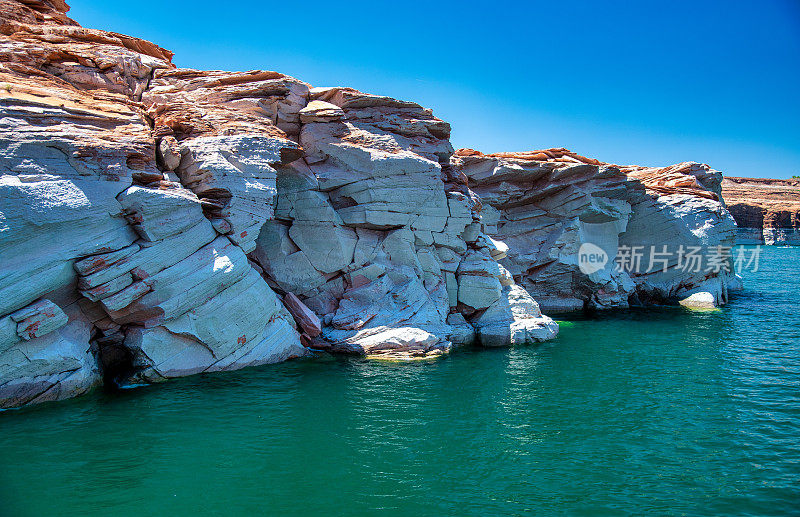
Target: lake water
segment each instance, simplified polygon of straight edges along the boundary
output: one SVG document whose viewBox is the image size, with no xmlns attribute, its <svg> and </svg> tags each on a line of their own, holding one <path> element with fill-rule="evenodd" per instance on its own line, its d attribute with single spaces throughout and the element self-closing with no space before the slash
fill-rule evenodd
<svg viewBox="0 0 800 517">
<path fill-rule="evenodd" d="M 468 349 L 436 362 L 394 365 L 349 358 L 329 357 L 185 379 L 115 394 L 97 393 L 74 400 L 0 413 L 0 515 L 114 516 L 185 515 L 353 515 L 383 512 L 389 515 L 514 515 L 531 511 L 540 515 L 800 515 L 800 382 L 799 249 L 764 248 L 759 273 L 746 273 L 746 289 L 721 311 L 693 312 L 682 309 L 636 310 L 563 320 L 559 339 L 545 345 L 496 350 Z"/>
</svg>

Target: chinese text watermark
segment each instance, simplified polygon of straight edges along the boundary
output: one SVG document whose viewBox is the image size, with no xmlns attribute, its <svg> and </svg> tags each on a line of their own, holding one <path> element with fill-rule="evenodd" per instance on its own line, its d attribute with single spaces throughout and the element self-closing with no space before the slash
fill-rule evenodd
<svg viewBox="0 0 800 517">
<path fill-rule="evenodd" d="M 761 250 L 760 244 L 751 249 L 740 247 L 734 251 L 733 246 L 687 246 L 681 245 L 671 248 L 666 245 L 652 246 L 634 246 L 622 245 L 617 248 L 614 263 L 616 271 L 637 274 L 674 271 L 697 273 L 735 273 L 740 274 L 745 270 L 758 272 Z M 580 270 L 587 275 L 604 269 L 609 261 L 609 253 L 598 246 L 590 243 L 584 243 L 580 248 L 578 254 L 578 265 Z"/>
</svg>

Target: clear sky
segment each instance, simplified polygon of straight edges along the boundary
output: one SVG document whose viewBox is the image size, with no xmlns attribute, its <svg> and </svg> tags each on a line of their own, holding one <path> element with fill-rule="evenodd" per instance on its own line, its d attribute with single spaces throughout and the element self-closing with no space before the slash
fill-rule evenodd
<svg viewBox="0 0 800 517">
<path fill-rule="evenodd" d="M 366 92 L 419 102 L 452 124 L 452 145 L 490 152 L 565 147 L 585 155 L 620 164 L 664 165 L 689 160 L 705 162 L 729 175 L 784 178 L 800 174 L 800 0 L 702 1 L 606 1 L 490 2 L 448 1 L 402 2 L 298 0 L 277 2 L 258 1 L 154 0 L 121 1 L 69 0 L 71 16 L 84 26 L 129 34 L 147 39 L 175 52 L 174 63 L 180 67 L 233 70 L 267 69 L 286 73 L 317 86 L 350 86 Z"/>
</svg>

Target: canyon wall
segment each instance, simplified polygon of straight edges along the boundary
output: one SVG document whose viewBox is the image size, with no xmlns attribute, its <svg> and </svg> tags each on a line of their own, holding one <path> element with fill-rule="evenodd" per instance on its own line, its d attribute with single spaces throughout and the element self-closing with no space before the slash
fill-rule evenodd
<svg viewBox="0 0 800 517">
<path fill-rule="evenodd" d="M 787 180 L 752 178 L 726 177 L 722 183 L 722 193 L 726 203 L 738 226 L 737 237 L 737 244 L 796 245 L 800 245 L 800 180 L 795 179 Z"/>
<path fill-rule="evenodd" d="M 268 205 L 275 194 L 275 166 L 298 157 L 297 146 L 271 123 L 257 125 L 262 146 L 244 159 L 230 185 L 219 185 L 219 190 L 243 195 L 232 201 L 223 223 L 209 216 L 217 208 L 184 187 L 177 177 L 162 173 L 171 139 L 157 136 L 148 110 L 158 111 L 158 104 L 141 102 L 157 71 L 174 70 L 170 53 L 144 40 L 79 27 L 63 14 L 67 7 L 60 3 L 3 1 L 0 55 L 0 189 L 2 275 L 0 288 L 0 408 L 78 395 L 101 383 L 151 381 L 199 372 L 225 370 L 278 361 L 306 354 L 292 317 L 246 256 L 248 240 L 224 237 L 216 227 L 245 225 L 247 202 Z M 217 160 L 225 161 L 221 149 L 247 141 L 247 116 L 241 126 L 210 123 L 192 130 L 185 146 L 201 146 L 204 140 L 221 138 Z M 223 165 L 207 172 L 209 183 L 225 175 Z M 269 213 L 252 215 L 263 221 Z"/>
<path fill-rule="evenodd" d="M 76 396 L 97 386 L 148 383 L 197 373 L 230 370 L 310 355 L 316 350 L 392 359 L 438 358 L 457 345 L 503 346 L 539 342 L 557 336 L 558 324 L 541 312 L 537 298 L 550 310 L 623 307 L 651 303 L 721 304 L 732 276 L 725 271 L 684 272 L 670 261 L 659 271 L 617 271 L 613 264 L 620 247 L 658 244 L 714 247 L 732 242 L 733 222 L 718 200 L 720 174 L 696 163 L 662 169 L 620 168 L 559 150 L 520 154 L 483 155 L 466 149 L 454 154 L 449 125 L 416 103 L 340 88 L 317 88 L 284 74 L 268 71 L 230 72 L 177 69 L 169 51 L 138 38 L 81 27 L 67 16 L 68 6 L 59 0 L 0 1 L 0 409 Z M 583 274 L 578 266 L 583 243 L 595 244 L 611 260 L 597 271 Z"/>
<path fill-rule="evenodd" d="M 485 154 L 464 148 L 454 155 L 453 166 L 468 178 L 471 187 L 483 201 L 483 218 L 488 233 L 509 246 L 508 257 L 500 261 L 513 278 L 539 301 L 545 311 L 615 308 L 646 304 L 680 304 L 712 307 L 726 303 L 728 286 L 738 286 L 729 251 L 734 241 L 735 223 L 720 200 L 721 173 L 701 164 L 686 163 L 660 168 L 611 165 L 561 149 L 516 153 Z M 587 248 L 608 257 L 602 268 L 580 268 L 581 251 Z M 688 258 L 693 250 L 695 257 L 690 265 Z"/>
<path fill-rule="evenodd" d="M 0 213 L 0 408 L 76 396 L 98 385 L 152 382 L 190 374 L 234 369 L 308 355 L 311 348 L 392 358 L 433 357 L 447 352 L 453 344 L 480 343 L 490 347 L 554 338 L 559 327 L 497 265 L 498 248 L 480 229 L 476 198 L 462 181 L 450 174 L 449 126 L 418 105 L 343 88 L 319 89 L 277 72 L 210 72 L 175 68 L 169 51 L 137 38 L 81 27 L 68 17 L 63 1 L 0 1 Z"/>
</svg>

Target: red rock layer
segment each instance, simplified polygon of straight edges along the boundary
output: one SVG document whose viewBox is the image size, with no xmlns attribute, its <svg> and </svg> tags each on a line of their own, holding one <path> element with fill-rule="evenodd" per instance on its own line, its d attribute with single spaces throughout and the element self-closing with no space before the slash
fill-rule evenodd
<svg viewBox="0 0 800 517">
<path fill-rule="evenodd" d="M 726 177 L 722 183 L 722 193 L 730 211 L 740 228 L 769 229 L 783 229 L 800 231 L 800 180 L 787 180 L 737 177 Z"/>
<path fill-rule="evenodd" d="M 473 149 L 460 149 L 454 154 L 459 157 L 477 157 L 500 158 L 523 162 L 537 162 L 553 164 L 554 168 L 578 164 L 612 167 L 616 168 L 630 179 L 636 180 L 652 193 L 656 195 L 685 194 L 715 200 L 719 200 L 719 182 L 723 176 L 706 165 L 693 162 L 685 162 L 665 167 L 651 167 L 635 165 L 616 165 L 583 156 L 562 147 L 524 152 L 482 153 Z M 708 182 L 709 173 L 718 178 Z M 704 178 L 705 183 L 700 182 L 700 177 Z"/>
</svg>

